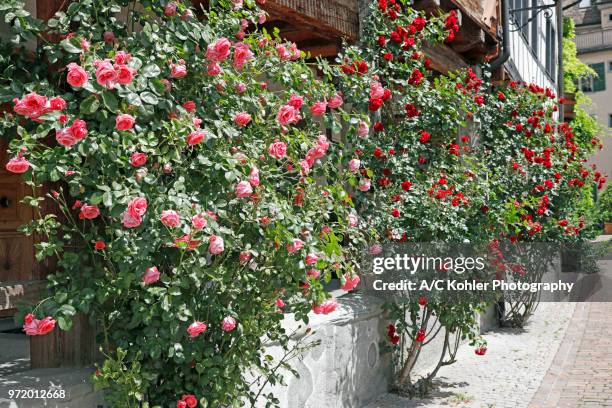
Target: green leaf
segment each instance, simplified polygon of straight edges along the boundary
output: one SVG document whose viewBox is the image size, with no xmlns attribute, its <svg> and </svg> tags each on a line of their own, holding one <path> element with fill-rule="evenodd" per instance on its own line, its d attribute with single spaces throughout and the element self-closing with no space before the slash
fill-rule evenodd
<svg viewBox="0 0 612 408">
<path fill-rule="evenodd" d="M 63 316 L 59 316 L 57 319 L 57 322 L 61 330 L 66 331 L 70 330 L 72 327 L 72 320 Z"/>
<path fill-rule="evenodd" d="M 155 64 L 148 64 L 144 68 L 143 67 L 141 72 L 143 76 L 151 78 L 157 76 L 161 73 L 161 69 Z"/>
<path fill-rule="evenodd" d="M 145 103 L 152 105 L 156 105 L 159 101 L 157 96 L 154 94 L 150 92 L 142 92 L 140 95 L 141 100 Z"/>
<path fill-rule="evenodd" d="M 66 52 L 74 54 L 81 53 L 82 49 L 71 42 L 71 39 L 65 39 L 60 42 L 60 43 L 62 47 Z"/>
<path fill-rule="evenodd" d="M 82 101 L 79 107 L 81 112 L 87 114 L 92 114 L 98 110 L 100 104 L 98 99 L 97 99 L 95 95 L 91 95 Z"/>
<path fill-rule="evenodd" d="M 102 95 L 103 103 L 107 109 L 114 113 L 117 111 L 118 106 L 118 102 L 116 97 L 113 92 L 107 91 L 106 91 L 102 93 Z"/>
</svg>

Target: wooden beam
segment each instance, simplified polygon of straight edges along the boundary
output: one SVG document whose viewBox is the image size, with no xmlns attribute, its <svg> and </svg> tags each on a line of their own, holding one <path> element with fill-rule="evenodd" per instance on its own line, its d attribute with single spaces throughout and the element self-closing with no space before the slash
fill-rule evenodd
<svg viewBox="0 0 612 408">
<path fill-rule="evenodd" d="M 330 36 L 337 39 L 344 38 L 350 41 L 355 41 L 359 34 L 359 20 L 357 2 L 356 0 L 329 0 L 322 2 L 307 0 L 267 0 L 263 8 L 269 12 L 284 16 L 284 20 L 294 24 L 304 24 L 310 27 L 314 30 L 326 36 Z"/>
<path fill-rule="evenodd" d="M 430 58 L 432 69 L 443 74 L 454 71 L 467 68 L 468 65 L 461 55 L 456 52 L 446 45 L 442 44 L 434 46 L 424 45 L 422 51 Z"/>
<path fill-rule="evenodd" d="M 338 54 L 340 50 L 340 45 L 333 43 L 320 43 L 322 44 L 304 45 L 299 49 L 305 52 L 310 53 L 312 57 L 334 57 Z"/>
</svg>

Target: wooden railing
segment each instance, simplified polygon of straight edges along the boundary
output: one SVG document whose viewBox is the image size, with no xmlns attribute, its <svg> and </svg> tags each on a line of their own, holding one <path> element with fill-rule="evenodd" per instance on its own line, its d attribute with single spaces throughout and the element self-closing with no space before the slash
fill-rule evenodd
<svg viewBox="0 0 612 408">
<path fill-rule="evenodd" d="M 594 49 L 601 48 L 612 47 L 612 28 L 607 30 L 603 30 L 590 33 L 577 34 L 575 38 L 576 43 L 578 51 L 589 49 Z"/>
</svg>

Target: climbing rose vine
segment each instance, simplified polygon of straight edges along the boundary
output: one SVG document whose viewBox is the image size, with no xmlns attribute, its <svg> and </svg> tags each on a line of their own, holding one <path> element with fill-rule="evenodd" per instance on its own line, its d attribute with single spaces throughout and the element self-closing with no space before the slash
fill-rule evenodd
<svg viewBox="0 0 612 408">
<path fill-rule="evenodd" d="M 118 18 L 128 1 L 88 0 L 73 3 L 46 23 L 29 18 L 17 0 L 1 7 L 15 28 L 17 42 L 36 36 L 40 39 L 36 55 L 4 44 L 2 73 L 13 82 L 3 91 L 11 105 L 1 124 L 11 137 L 8 170 L 22 175 L 34 193 L 24 201 L 38 209 L 38 217 L 23 231 L 47 237 L 37 244 L 38 258 L 56 257 L 59 267 L 49 278 L 49 296 L 26 315 L 24 328 L 29 335 L 44 335 L 55 328 L 69 330 L 75 313 L 88 314 L 97 327 L 105 361 L 93 378 L 116 406 L 232 406 L 275 398 L 252 388 L 253 373 L 263 382 L 280 382 L 276 362 L 264 353 L 271 342 L 290 349 L 290 336 L 280 325 L 286 315 L 307 323 L 309 313 L 332 314 L 339 304 L 324 289 L 334 276 L 347 292 L 360 283 L 356 261 L 359 250 L 380 251 L 380 244 L 401 241 L 493 242 L 500 239 L 546 238 L 579 234 L 580 220 L 570 206 L 555 207 L 556 199 L 569 203 L 594 176 L 580 165 L 588 150 L 572 139 L 570 128 L 553 120 L 554 96 L 547 91 L 517 84 L 494 100 L 476 70 L 434 77 L 422 46 L 453 41 L 459 25 L 456 12 L 434 18 L 412 10 L 405 1 L 373 1 L 361 44 L 347 48 L 334 66 L 323 59 L 314 65 L 292 44 L 255 29 L 267 18 L 254 1 L 216 1 L 209 10 L 191 10 L 184 2 L 142 1 L 127 8 L 127 19 Z M 398 387 L 406 388 L 419 351 L 433 336 L 427 321 L 436 315 L 446 337 L 441 362 L 454 361 L 450 337 L 469 337 L 480 356 L 487 348 L 476 332 L 475 312 L 485 304 L 453 303 L 422 297 L 389 304 L 388 351 L 408 350 L 407 359 L 398 361 Z M 41 212 L 43 199 L 56 205 L 58 214 Z M 529 127 L 530 135 L 518 133 L 517 125 Z M 516 207 L 514 196 L 523 197 Z"/>
</svg>

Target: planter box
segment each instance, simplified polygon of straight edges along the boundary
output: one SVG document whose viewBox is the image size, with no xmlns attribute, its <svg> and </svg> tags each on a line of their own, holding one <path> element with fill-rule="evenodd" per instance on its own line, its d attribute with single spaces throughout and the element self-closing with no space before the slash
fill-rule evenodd
<svg viewBox="0 0 612 408">
<path fill-rule="evenodd" d="M 604 225 L 604 234 L 608 235 L 612 235 L 612 222 L 605 222 Z"/>
</svg>

